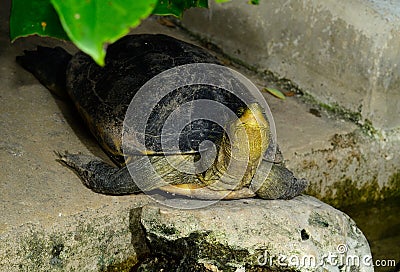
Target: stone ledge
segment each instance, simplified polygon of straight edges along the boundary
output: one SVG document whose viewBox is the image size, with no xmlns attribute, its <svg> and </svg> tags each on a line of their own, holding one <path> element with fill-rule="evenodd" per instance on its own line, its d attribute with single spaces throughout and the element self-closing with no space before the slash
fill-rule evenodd
<svg viewBox="0 0 400 272">
<path fill-rule="evenodd" d="M 140 244 L 135 242 L 141 233 L 135 228 L 135 224 L 138 220 L 137 214 L 133 212 L 135 207 L 144 205 L 148 200 L 138 196 L 136 200 L 143 200 L 141 204 L 108 205 L 100 207 L 96 211 L 89 209 L 70 216 L 61 216 L 47 224 L 40 222 L 32 223 L 28 222 L 18 226 L 14 226 L 0 233 L 0 263 L 1 271 L 109 271 L 129 271 L 132 266 L 136 264 L 141 255 L 146 252 L 143 238 Z M 117 265 L 119 270 L 110 270 Z"/>
<path fill-rule="evenodd" d="M 192 267 L 196 271 L 240 271 L 245 267 L 247 271 L 285 271 L 289 268 L 298 271 L 339 271 L 339 264 L 330 264 L 323 261 L 329 253 L 346 258 L 352 256 L 360 259 L 371 254 L 367 240 L 351 218 L 342 212 L 312 197 L 303 195 L 290 200 L 274 200 L 250 199 L 230 201 L 221 201 L 201 209 L 189 210 L 172 208 L 152 202 L 140 196 L 135 199 L 142 199 L 142 203 L 102 206 L 98 213 L 88 210 L 57 220 L 48 225 L 28 223 L 0 234 L 0 266 L 5 271 L 128 271 L 135 265 L 141 271 L 159 271 L 160 267 L 166 267 L 170 271 L 186 271 Z M 278 262 L 278 257 L 283 255 L 307 261 L 314 261 L 314 263 L 285 266 Z M 183 207 L 193 205 L 192 201 L 198 200 L 176 199 L 165 200 L 164 204 Z M 374 271 L 360 261 L 360 265 L 352 265 L 352 271 Z M 343 247 L 343 251 L 338 252 L 338 247 Z"/>
<path fill-rule="evenodd" d="M 156 271 L 166 266 L 172 271 L 269 271 L 326 271 L 350 270 L 355 271 L 373 271 L 373 267 L 362 263 L 362 258 L 371 256 L 367 240 L 352 220 L 347 215 L 312 197 L 303 195 L 290 200 L 275 200 L 269 201 L 258 199 L 251 199 L 232 201 L 222 201 L 202 209 L 194 210 L 180 210 L 163 206 L 151 204 L 144 206 L 142 210 L 141 221 L 153 256 L 142 264 L 143 271 Z M 330 263 L 326 261 L 329 254 L 345 260 L 351 256 L 360 260 L 360 265 L 348 263 Z M 172 206 L 181 206 L 189 200 L 176 199 L 169 202 Z M 286 260 L 278 261 L 279 256 L 287 256 Z M 306 261 L 297 265 L 295 260 Z M 316 262 L 308 264 L 309 259 Z M 288 262 L 287 266 L 281 264 Z"/>
</svg>

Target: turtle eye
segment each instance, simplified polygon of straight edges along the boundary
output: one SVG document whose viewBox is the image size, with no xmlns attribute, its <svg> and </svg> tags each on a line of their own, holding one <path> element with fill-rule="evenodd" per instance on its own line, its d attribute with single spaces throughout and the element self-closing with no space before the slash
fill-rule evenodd
<svg viewBox="0 0 400 272">
<path fill-rule="evenodd" d="M 246 108 L 244 107 L 240 107 L 236 112 L 236 113 L 239 118 L 243 115 L 246 110 Z"/>
</svg>

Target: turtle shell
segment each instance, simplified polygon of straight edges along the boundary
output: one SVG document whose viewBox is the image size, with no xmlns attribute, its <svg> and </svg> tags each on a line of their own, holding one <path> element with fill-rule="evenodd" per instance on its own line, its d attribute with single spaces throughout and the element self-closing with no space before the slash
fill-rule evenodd
<svg viewBox="0 0 400 272">
<path fill-rule="evenodd" d="M 122 129 L 127 110 L 132 99 L 138 91 L 147 81 L 164 71 L 177 66 L 193 63 L 208 63 L 219 64 L 218 60 L 208 52 L 201 48 L 165 35 L 140 34 L 127 36 L 108 47 L 107 54 L 104 67 L 100 67 L 87 55 L 83 53 L 77 53 L 70 62 L 67 72 L 67 86 L 68 92 L 91 131 L 108 154 L 118 162 L 122 162 Z M 206 140 L 216 142 L 222 137 L 223 127 L 213 121 L 201 119 L 191 121 L 181 130 L 169 132 L 166 140 L 167 146 L 161 144 L 161 134 L 163 126 L 170 115 L 178 106 L 188 102 L 201 99 L 215 101 L 222 104 L 239 116 L 246 103 L 234 94 L 222 88 L 209 85 L 196 84 L 177 88 L 161 98 L 152 111 L 147 121 L 145 133 L 140 137 L 133 138 L 129 143 L 131 150 L 136 150 L 143 154 L 147 151 L 158 153 L 169 152 L 189 152 L 198 150 L 200 143 Z M 179 138 L 179 150 L 168 150 L 169 136 L 171 140 Z M 222 123 L 229 121 L 229 114 L 219 111 L 216 115 L 223 116 Z M 146 95 L 151 96 L 157 95 L 158 90 L 154 89 Z M 191 114 L 197 110 L 193 107 L 187 114 Z M 144 110 L 148 105 L 144 102 L 141 106 Z"/>
</svg>

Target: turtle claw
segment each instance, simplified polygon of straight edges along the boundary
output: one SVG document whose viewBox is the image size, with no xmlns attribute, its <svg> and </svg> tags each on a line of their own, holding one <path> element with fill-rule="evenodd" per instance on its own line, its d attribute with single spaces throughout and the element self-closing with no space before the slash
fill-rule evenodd
<svg viewBox="0 0 400 272">
<path fill-rule="evenodd" d="M 72 168 L 76 168 L 78 165 L 81 166 L 96 158 L 87 155 L 79 154 L 81 153 L 75 154 L 70 153 L 67 151 L 62 152 L 56 151 L 54 151 L 54 152 L 58 158 L 57 161 Z M 82 158 L 86 158 L 86 161 L 85 159 Z"/>
<path fill-rule="evenodd" d="M 53 151 L 54 153 L 58 158 L 57 160 L 61 159 L 63 157 L 63 153 L 55 150 Z M 67 153 L 67 151 L 64 151 L 64 153 Z"/>
<path fill-rule="evenodd" d="M 59 151 L 53 151 L 54 153 L 57 157 L 56 161 L 62 164 L 67 165 L 66 160 L 67 162 L 65 155 L 69 154 L 68 151 L 61 152 Z"/>
</svg>

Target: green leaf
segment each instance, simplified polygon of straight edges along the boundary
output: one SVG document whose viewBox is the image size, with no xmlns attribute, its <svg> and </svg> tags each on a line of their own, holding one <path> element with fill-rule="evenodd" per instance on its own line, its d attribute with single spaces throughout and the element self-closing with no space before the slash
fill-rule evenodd
<svg viewBox="0 0 400 272">
<path fill-rule="evenodd" d="M 162 15 L 173 15 L 179 17 L 181 17 L 184 11 L 184 10 L 188 9 L 192 7 L 201 7 L 208 8 L 208 0 L 159 0 L 154 10 L 153 9 L 153 14 Z"/>
<path fill-rule="evenodd" d="M 254 5 L 259 5 L 259 0 L 249 0 L 248 3 Z"/>
<path fill-rule="evenodd" d="M 281 99 L 284 100 L 285 100 L 286 96 L 280 91 L 276 89 L 270 88 L 265 87 L 262 91 L 268 92 L 276 97 Z"/>
<path fill-rule="evenodd" d="M 31 1 L 21 0 L 13 0 L 10 19 L 10 37 L 12 41 L 20 37 L 36 34 L 43 36 L 49 36 L 64 39 L 68 39 L 68 37 L 61 25 L 58 15 L 51 4 L 49 0 L 35 0 Z"/>
<path fill-rule="evenodd" d="M 60 18 L 61 23 L 69 37 L 82 51 L 88 54 L 100 65 L 104 65 L 104 61 L 107 45 L 114 42 L 128 33 L 130 29 L 137 26 L 142 20 L 150 15 L 158 0 L 63 0 L 51 0 Z"/>
<path fill-rule="evenodd" d="M 107 45 L 114 42 L 129 32 L 130 28 L 136 27 L 141 21 L 152 13 L 162 15 L 172 14 L 176 16 L 181 16 L 183 11 L 191 7 L 208 7 L 208 0 L 33 0 L 29 1 L 19 0 L 13 0 L 12 5 L 12 12 L 10 22 L 10 34 L 12 41 L 19 37 L 35 34 L 55 37 L 63 39 L 69 39 L 80 49 L 91 56 L 98 64 L 103 65 L 106 52 Z"/>
</svg>

